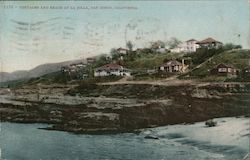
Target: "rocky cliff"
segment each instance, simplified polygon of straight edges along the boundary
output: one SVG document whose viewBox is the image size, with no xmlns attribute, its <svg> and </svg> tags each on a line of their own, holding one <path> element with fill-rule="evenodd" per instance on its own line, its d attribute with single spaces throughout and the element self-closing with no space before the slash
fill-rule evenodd
<svg viewBox="0 0 250 160">
<path fill-rule="evenodd" d="M 9 94 L 1 95 L 1 102 L 0 107 L 1 121 L 5 121 L 27 123 L 33 123 L 35 122 L 53 124 L 49 129 L 68 131 L 78 133 L 108 133 L 133 131 L 142 128 L 182 123 L 192 123 L 218 117 L 249 115 L 250 111 L 249 106 L 250 86 L 246 84 L 218 84 L 171 86 L 147 85 L 94 85 L 90 87 L 78 86 L 40 86 L 40 90 L 33 86 L 24 88 L 20 88 L 10 92 Z"/>
</svg>

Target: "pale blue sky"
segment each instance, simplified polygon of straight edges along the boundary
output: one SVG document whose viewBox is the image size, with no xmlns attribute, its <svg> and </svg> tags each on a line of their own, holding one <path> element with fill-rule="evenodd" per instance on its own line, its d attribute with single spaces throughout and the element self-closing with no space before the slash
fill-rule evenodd
<svg viewBox="0 0 250 160">
<path fill-rule="evenodd" d="M 2 66 L 0 71 L 7 71 L 9 72 L 17 70 L 30 69 L 40 64 L 51 62 L 57 62 L 81 58 L 85 58 L 92 55 L 96 55 L 109 52 L 111 47 L 125 47 L 126 40 L 130 40 L 134 43 L 136 47 L 143 47 L 148 46 L 150 41 L 161 40 L 165 41 L 172 37 L 176 37 L 183 41 L 193 38 L 200 40 L 210 37 L 214 38 L 225 43 L 230 42 L 240 44 L 245 48 L 250 48 L 250 3 L 246 0 L 229 0 L 207 1 L 203 0 L 195 1 L 175 1 L 79 1 L 61 2 L 57 1 L 53 2 L 46 1 L 42 2 L 23 2 L 19 1 L 15 2 L 1 2 L 0 27 L 0 55 Z M 64 7 L 68 6 L 72 7 L 76 6 L 89 7 L 89 9 L 22 9 L 26 6 L 60 6 Z M 112 9 L 100 9 L 103 7 L 112 7 Z M 14 8 L 5 8 L 12 4 Z M 91 8 L 95 6 L 99 7 L 97 9 Z M 124 7 L 119 9 L 115 7 Z M 133 7 L 129 9 L 126 7 Z"/>
</svg>

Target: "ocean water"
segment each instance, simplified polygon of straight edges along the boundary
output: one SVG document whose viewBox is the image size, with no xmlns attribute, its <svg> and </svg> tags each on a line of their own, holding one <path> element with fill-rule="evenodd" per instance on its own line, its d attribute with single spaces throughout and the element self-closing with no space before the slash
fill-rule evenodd
<svg viewBox="0 0 250 160">
<path fill-rule="evenodd" d="M 249 150 L 249 119 L 243 118 L 224 118 L 216 120 L 219 122 L 217 127 L 208 128 L 204 126 L 204 122 L 188 125 L 174 125 L 154 128 L 152 129 L 143 129 L 140 134 L 127 133 L 111 135 L 78 135 L 66 132 L 42 130 L 37 128 L 47 126 L 43 124 L 27 124 L 5 123 L 1 123 L 0 140 L 1 155 L 0 159 L 11 160 L 238 160 L 242 160 Z M 148 135 L 157 137 L 160 139 L 149 139 L 143 138 Z"/>
</svg>

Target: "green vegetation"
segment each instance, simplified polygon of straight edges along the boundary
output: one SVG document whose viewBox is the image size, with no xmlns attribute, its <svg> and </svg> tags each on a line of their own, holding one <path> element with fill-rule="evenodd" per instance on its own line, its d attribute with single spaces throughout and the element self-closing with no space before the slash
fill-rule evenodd
<svg viewBox="0 0 250 160">
<path fill-rule="evenodd" d="M 132 42 L 130 41 L 129 40 L 126 44 L 126 47 L 130 50 L 128 51 L 132 52 L 134 46 Z"/>
<path fill-rule="evenodd" d="M 223 52 L 224 50 L 222 48 L 218 49 L 212 49 L 200 48 L 202 49 L 198 49 L 196 52 L 189 54 L 188 54 L 183 57 L 188 58 L 191 60 L 189 66 L 190 64 L 191 69 L 192 68 L 204 62 L 215 55 L 217 55 Z"/>
<path fill-rule="evenodd" d="M 84 71 L 82 69 L 80 72 L 73 74 L 63 73 L 59 71 L 35 78 L 0 83 L 1 87 L 15 87 L 23 85 L 30 85 L 39 83 L 48 84 L 59 83 L 63 84 L 72 83 L 80 83 L 79 86 L 89 88 L 94 83 L 117 81 L 123 77 L 112 76 L 106 77 L 93 77 L 94 69 L 109 63 L 116 63 L 132 70 L 133 80 L 156 80 L 168 77 L 174 75 L 169 73 L 162 73 L 158 71 L 158 67 L 169 60 L 175 60 L 180 61 L 185 60 L 185 64 L 189 66 L 190 72 L 179 75 L 179 79 L 198 79 L 204 81 L 250 81 L 250 77 L 244 75 L 241 71 L 237 78 L 230 78 L 211 74 L 211 70 L 221 63 L 233 65 L 238 69 L 242 71 L 245 68 L 250 66 L 250 50 L 242 50 L 240 45 L 236 45 L 229 43 L 218 49 L 208 49 L 202 48 L 193 53 L 171 53 L 167 50 L 157 54 L 156 49 L 166 46 L 173 48 L 177 47 L 180 43 L 179 39 L 173 38 L 166 42 L 160 41 L 153 42 L 149 48 L 144 48 L 133 51 L 134 44 L 130 41 L 125 44 L 128 49 L 127 54 L 120 54 L 114 47 L 110 51 L 110 55 L 99 55 L 94 63 L 87 66 Z M 88 75 L 83 80 L 83 74 Z M 146 72 L 151 69 L 150 73 Z M 90 86 L 86 86 L 88 83 Z"/>
<path fill-rule="evenodd" d="M 38 77 L 27 79 L 16 80 L 14 81 L 4 82 L 0 83 L 0 86 L 3 87 L 15 88 L 19 87 L 23 85 L 31 85 L 39 83 L 47 84 L 60 83 L 65 83 L 65 84 L 69 81 L 69 77 L 64 75 L 63 73 L 59 72 L 55 72 L 51 73 L 44 75 L 40 77 Z"/>
<path fill-rule="evenodd" d="M 159 80 L 165 78 L 167 78 L 176 74 L 174 73 L 158 72 L 152 74 L 148 73 L 135 74 L 132 80 L 136 81 L 145 80 L 152 81 Z"/>
<path fill-rule="evenodd" d="M 116 81 L 122 78 L 121 76 L 108 76 L 104 77 L 99 77 L 91 78 L 79 81 L 77 82 L 78 86 L 68 92 L 70 95 L 74 95 L 78 93 L 83 94 L 93 93 L 90 91 L 92 91 L 99 88 L 103 88 L 103 87 L 96 84 L 96 83 L 100 83 Z M 99 93 L 97 92 L 96 92 L 97 94 Z M 94 96 L 96 95 L 91 95 Z M 90 96 L 89 94 L 88 96 Z"/>
<path fill-rule="evenodd" d="M 179 47 L 177 46 L 181 44 L 181 41 L 174 37 L 172 37 L 168 42 L 167 40 L 167 45 L 168 45 L 170 49 L 175 49 L 173 48 Z"/>
<path fill-rule="evenodd" d="M 138 98 L 142 99 L 155 98 L 161 98 L 167 95 L 169 95 L 176 92 L 180 92 L 185 89 L 183 87 L 169 86 L 165 86 L 153 85 L 145 84 L 141 85 L 135 84 L 137 85 L 129 84 L 109 85 L 99 85 L 91 83 L 81 83 L 83 84 L 79 86 L 72 89 L 68 91 L 68 94 L 73 96 L 78 94 L 82 96 L 91 97 L 96 97 L 103 96 L 107 97 L 124 98 Z"/>
<path fill-rule="evenodd" d="M 42 83 L 46 84 L 57 83 L 68 83 L 66 82 L 70 80 L 70 77 L 59 71 L 60 72 L 55 72 L 48 74 L 45 75 L 41 77 L 31 79 L 30 82 L 27 83 Z"/>
<path fill-rule="evenodd" d="M 165 59 L 176 59 L 183 56 L 183 54 L 175 53 L 159 53 L 155 54 L 145 53 L 147 54 L 143 53 L 141 54 L 136 56 L 135 60 L 133 61 L 125 61 L 124 64 L 127 68 L 135 70 L 142 69 L 155 69 L 153 68 L 158 67 L 163 64 Z"/>
<path fill-rule="evenodd" d="M 224 50 L 228 50 L 237 49 L 242 49 L 242 46 L 240 45 L 236 45 L 232 43 L 226 43 L 223 47 Z"/>
<path fill-rule="evenodd" d="M 216 54 L 209 59 L 207 59 L 204 63 L 200 65 L 200 67 L 195 69 L 188 73 L 184 75 L 180 76 L 180 78 L 188 78 L 186 77 L 193 78 L 197 78 L 201 79 L 205 81 L 234 81 L 242 79 L 241 80 L 241 81 L 245 79 L 246 80 L 247 80 L 246 77 L 242 77 L 241 72 L 238 78 L 230 78 L 221 76 L 211 75 L 211 72 L 209 72 L 219 64 L 223 63 L 226 64 L 230 64 L 232 65 L 241 71 L 247 67 L 249 66 L 250 56 L 250 51 L 248 50 L 229 50 L 231 51 L 227 51 L 220 53 L 213 52 L 216 53 Z"/>
<path fill-rule="evenodd" d="M 0 85 L 1 88 L 15 88 L 21 86 L 29 80 L 27 79 L 18 79 L 20 80 L 16 80 L 5 82 L 1 82 Z"/>
</svg>

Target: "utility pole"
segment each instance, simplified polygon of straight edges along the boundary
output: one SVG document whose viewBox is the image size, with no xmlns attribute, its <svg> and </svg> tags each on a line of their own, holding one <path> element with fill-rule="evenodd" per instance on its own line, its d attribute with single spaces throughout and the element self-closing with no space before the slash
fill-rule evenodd
<svg viewBox="0 0 250 160">
<path fill-rule="evenodd" d="M 1 63 L 0 68 L 1 66 L 0 71 L 3 72 L 3 65 L 1 57 L 0 59 L 0 65 Z M 1 75 L 0 80 L 2 83 L 2 77 Z"/>
</svg>

